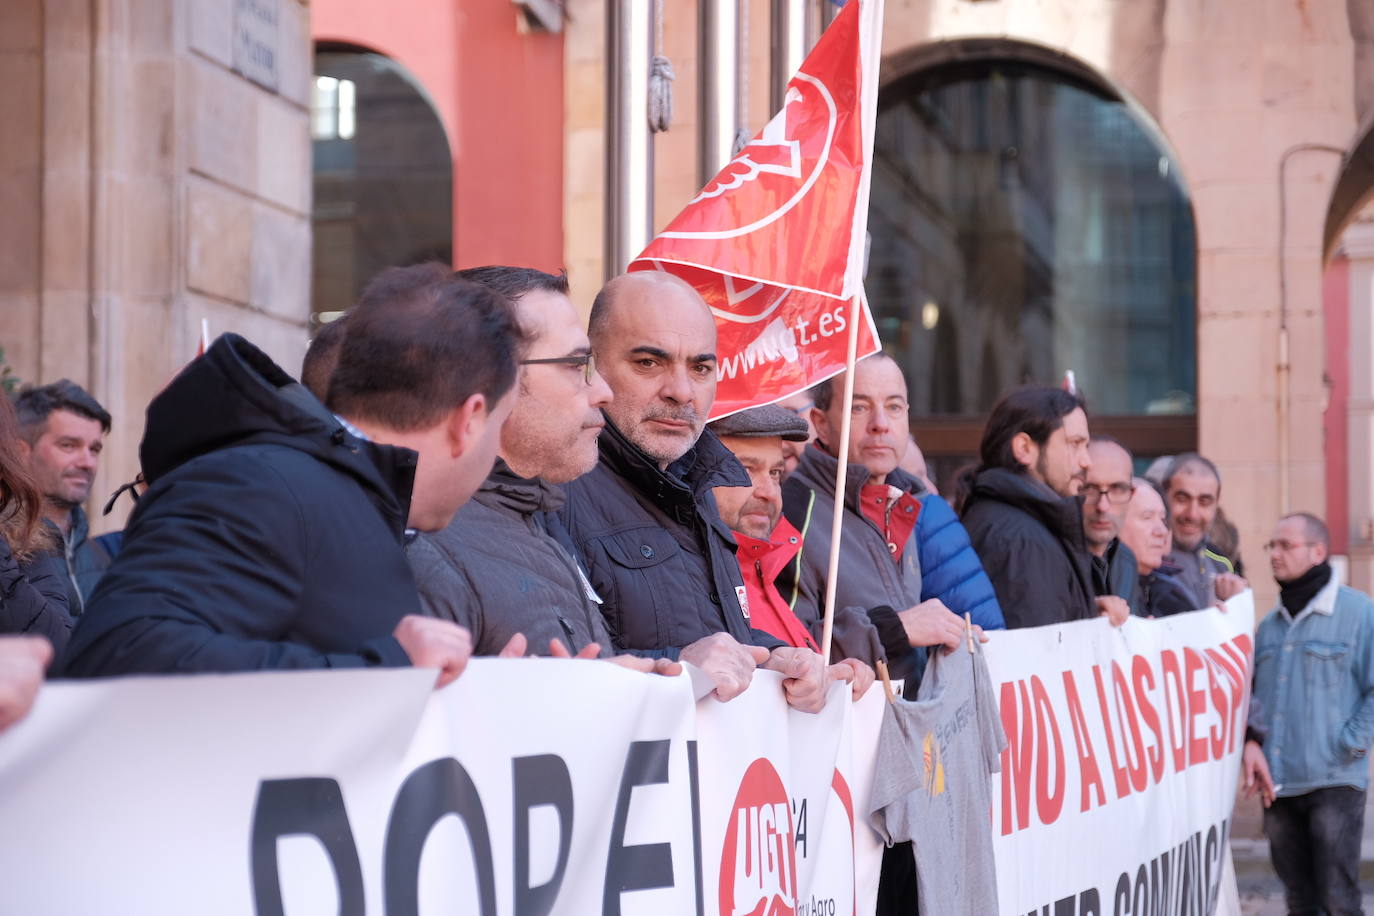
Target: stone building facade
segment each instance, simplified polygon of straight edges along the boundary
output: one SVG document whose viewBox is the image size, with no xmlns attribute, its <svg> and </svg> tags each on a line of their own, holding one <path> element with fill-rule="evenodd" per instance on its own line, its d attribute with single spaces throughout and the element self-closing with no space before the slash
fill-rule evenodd
<svg viewBox="0 0 1374 916">
<path fill-rule="evenodd" d="M 6 88 L 0 110 L 6 129 L 0 152 L 0 341 L 12 372 L 23 381 L 47 382 L 66 376 L 88 388 L 116 419 L 93 493 L 106 494 L 135 475 L 146 404 L 197 350 L 203 320 L 213 335 L 232 330 L 253 340 L 284 365 L 297 366 L 306 346 L 310 252 L 310 147 L 307 109 L 312 56 L 308 7 L 297 0 L 13 0 L 0 5 L 0 76 Z M 102 526 L 119 527 L 123 512 Z"/>
</svg>

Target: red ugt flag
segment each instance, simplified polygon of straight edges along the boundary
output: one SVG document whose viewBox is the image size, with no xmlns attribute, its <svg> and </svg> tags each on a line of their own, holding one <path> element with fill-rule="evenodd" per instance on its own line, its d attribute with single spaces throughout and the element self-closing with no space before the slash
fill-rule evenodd
<svg viewBox="0 0 1374 916">
<path fill-rule="evenodd" d="M 630 270 L 664 270 L 691 282 L 712 309 L 718 328 L 719 385 L 711 419 L 784 398 L 844 370 L 851 298 L 861 296 L 882 20 L 882 0 L 849 0 L 788 84 L 784 107 L 630 265 Z M 869 309 L 864 301 L 857 351 L 860 358 L 877 351 L 879 345 Z"/>
</svg>

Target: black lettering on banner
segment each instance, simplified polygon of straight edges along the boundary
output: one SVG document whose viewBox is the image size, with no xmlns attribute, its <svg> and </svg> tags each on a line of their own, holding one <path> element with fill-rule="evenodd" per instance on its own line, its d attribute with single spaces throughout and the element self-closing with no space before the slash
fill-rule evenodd
<svg viewBox="0 0 1374 916">
<path fill-rule="evenodd" d="M 365 909 L 364 887 L 358 853 L 338 782 L 331 778 L 293 778 L 261 781 L 253 815 L 250 853 L 255 909 L 258 916 L 281 916 L 284 912 L 277 851 L 278 839 L 285 836 L 313 836 L 321 842 L 330 860 L 337 884 L 340 916 L 363 916 Z"/>
<path fill-rule="evenodd" d="M 477 789 L 467 771 L 454 758 L 440 758 L 423 765 L 411 773 L 399 790 L 389 818 L 384 855 L 384 899 L 387 916 L 418 916 L 419 865 L 424 845 L 434 825 L 444 816 L 455 815 L 463 821 L 472 845 L 473 859 L 478 887 L 478 913 L 482 916 L 497 916 L 493 859 L 487 823 Z"/>
<path fill-rule="evenodd" d="M 555 754 L 520 757 L 512 760 L 514 838 L 514 913 L 518 916 L 545 916 L 552 912 L 568 865 L 573 830 L 574 802 L 570 774 L 564 761 Z M 531 809 L 546 805 L 553 806 L 559 817 L 558 852 L 553 874 L 549 881 L 537 887 L 530 886 L 530 828 L 529 817 Z"/>
<path fill-rule="evenodd" d="M 700 817 L 700 790 L 697 747 L 697 742 L 692 740 L 687 742 L 687 752 L 691 806 L 694 868 L 695 898 L 696 903 L 695 916 L 704 916 L 703 856 Z"/>
<path fill-rule="evenodd" d="M 670 843 L 644 844 L 626 847 L 624 840 L 632 792 L 636 786 L 668 783 L 670 739 L 652 741 L 637 741 L 630 744 L 626 757 L 616 803 L 608 852 L 603 898 L 603 916 L 620 916 L 620 895 L 632 891 L 672 887 L 674 877 Z"/>
<path fill-rule="evenodd" d="M 1124 873 L 1119 876 L 1114 891 L 1113 910 L 1114 916 L 1127 916 L 1133 912 L 1132 907 L 1131 883 L 1129 874 Z"/>
<path fill-rule="evenodd" d="M 793 811 L 795 839 L 794 848 L 799 846 L 801 850 L 801 856 L 806 858 L 807 852 L 807 799 L 801 799 L 799 803 L 793 802 Z"/>
<path fill-rule="evenodd" d="M 1094 887 L 1085 890 L 1079 894 L 1078 916 L 1102 916 L 1100 898 L 1098 890 Z"/>
</svg>

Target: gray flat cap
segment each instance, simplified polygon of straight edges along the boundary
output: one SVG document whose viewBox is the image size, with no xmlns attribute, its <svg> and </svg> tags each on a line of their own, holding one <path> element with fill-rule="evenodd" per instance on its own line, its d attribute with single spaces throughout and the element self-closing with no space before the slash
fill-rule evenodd
<svg viewBox="0 0 1374 916">
<path fill-rule="evenodd" d="M 804 442 L 809 438 L 809 427 L 805 419 L 790 410 L 774 404 L 748 409 L 710 423 L 709 428 L 719 437 L 770 437 L 777 436 L 789 441 Z"/>
</svg>

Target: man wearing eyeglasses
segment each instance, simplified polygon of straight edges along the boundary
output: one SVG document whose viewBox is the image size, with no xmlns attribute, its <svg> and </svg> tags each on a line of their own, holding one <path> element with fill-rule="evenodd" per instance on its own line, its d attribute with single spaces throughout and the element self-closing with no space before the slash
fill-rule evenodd
<svg viewBox="0 0 1374 916">
<path fill-rule="evenodd" d="M 1093 436 L 1088 447 L 1091 462 L 1082 487 L 1085 541 L 1092 558 L 1093 585 L 1097 596 L 1114 595 L 1124 599 L 1130 607 L 1131 613 L 1140 616 L 1143 612 L 1140 606 L 1136 558 L 1129 547 L 1121 542 L 1120 535 L 1126 509 L 1134 492 L 1132 456 L 1118 441 L 1106 436 Z"/>
<path fill-rule="evenodd" d="M 598 600 L 578 565 L 549 532 L 548 516 L 563 504 L 557 485 L 586 473 L 597 461 L 597 437 L 603 425 L 600 409 L 611 401 L 611 392 L 592 365 L 588 339 L 569 297 L 566 277 L 527 268 L 491 266 L 458 271 L 458 276 L 494 290 L 515 303 L 517 317 L 532 342 L 522 363 L 516 402 L 501 432 L 496 464 L 476 493 L 444 530 L 418 537 L 406 550 L 426 613 L 461 624 L 472 632 L 475 655 L 562 652 L 609 656 L 612 644 L 598 609 Z"/>
<path fill-rule="evenodd" d="M 1361 914 L 1359 871 L 1364 814 L 1370 766 L 1367 754 L 1374 741 L 1374 602 L 1362 592 L 1341 585 L 1328 562 L 1330 533 L 1318 517 L 1298 512 L 1280 520 L 1266 549 L 1280 592 L 1280 602 L 1256 629 L 1253 700 L 1243 759 L 1245 794 L 1260 791 L 1272 864 L 1285 887 L 1288 910 L 1293 913 Z"/>
</svg>

